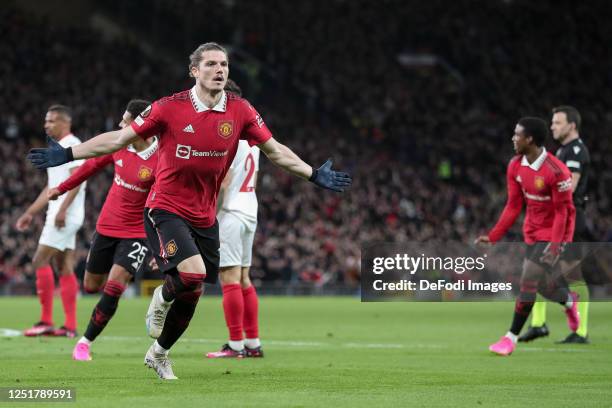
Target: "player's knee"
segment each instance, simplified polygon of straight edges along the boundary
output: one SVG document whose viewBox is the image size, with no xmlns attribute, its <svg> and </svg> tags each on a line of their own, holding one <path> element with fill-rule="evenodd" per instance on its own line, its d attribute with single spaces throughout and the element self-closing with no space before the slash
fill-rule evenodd
<svg viewBox="0 0 612 408">
<path fill-rule="evenodd" d="M 250 278 L 250 277 L 247 276 L 243 276 L 240 283 L 241 283 L 241 287 L 244 289 L 246 289 L 252 285 Z"/>
<path fill-rule="evenodd" d="M 237 284 L 241 283 L 241 278 L 240 267 L 233 266 L 235 267 L 226 267 L 220 268 L 220 280 L 222 285 Z"/>
<path fill-rule="evenodd" d="M 86 282 L 83 283 L 83 287 L 86 293 L 90 294 L 94 294 L 99 292 L 100 291 L 101 285 L 97 283 L 84 281 Z"/>
<path fill-rule="evenodd" d="M 47 256 L 45 256 L 39 252 L 38 253 L 37 251 L 32 260 L 32 265 L 35 270 L 48 265 L 50 266 L 50 258 Z"/>
<path fill-rule="evenodd" d="M 98 277 L 87 272 L 86 272 L 83 283 L 83 288 L 86 293 L 93 294 L 98 293 L 102 287 L 104 282 L 103 278 Z"/>
<path fill-rule="evenodd" d="M 203 284 L 206 275 L 204 274 L 191 273 L 179 272 L 178 276 L 183 287 L 185 292 L 198 292 L 196 291 L 202 292 Z"/>
<path fill-rule="evenodd" d="M 203 291 L 203 283 L 205 276 L 204 274 L 193 274 L 179 273 L 179 277 L 182 284 L 185 289 L 179 293 L 175 297 L 183 303 L 194 305 L 198 302 L 201 295 Z"/>
<path fill-rule="evenodd" d="M 132 276 L 128 271 L 121 267 L 115 266 L 111 269 L 110 275 L 109 273 L 109 281 L 112 280 L 117 282 L 123 285 L 124 286 L 126 286 L 131 282 Z"/>
</svg>

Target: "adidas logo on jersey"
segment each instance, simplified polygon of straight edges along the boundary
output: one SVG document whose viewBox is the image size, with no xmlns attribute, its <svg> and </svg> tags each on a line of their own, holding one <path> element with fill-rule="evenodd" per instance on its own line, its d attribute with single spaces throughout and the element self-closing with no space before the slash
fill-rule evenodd
<svg viewBox="0 0 612 408">
<path fill-rule="evenodd" d="M 116 161 L 116 165 L 120 166 L 118 167 L 123 167 L 123 164 L 122 159 L 118 159 L 120 160 Z"/>
<path fill-rule="evenodd" d="M 191 133 L 195 133 L 193 128 L 191 124 L 187 125 L 183 130 L 184 132 Z"/>
</svg>

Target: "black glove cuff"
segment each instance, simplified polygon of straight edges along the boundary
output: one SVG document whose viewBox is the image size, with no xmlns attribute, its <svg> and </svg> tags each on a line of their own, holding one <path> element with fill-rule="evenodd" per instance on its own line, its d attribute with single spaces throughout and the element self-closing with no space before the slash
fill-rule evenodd
<svg viewBox="0 0 612 408">
<path fill-rule="evenodd" d="M 313 171 L 312 174 L 308 180 L 311 182 L 314 182 L 316 178 L 318 173 L 318 169 L 314 169 L 313 167 Z"/>
<path fill-rule="evenodd" d="M 69 162 L 73 161 L 74 159 L 73 154 L 72 147 L 67 147 L 69 148 L 65 148 L 66 153 L 68 161 Z"/>
</svg>

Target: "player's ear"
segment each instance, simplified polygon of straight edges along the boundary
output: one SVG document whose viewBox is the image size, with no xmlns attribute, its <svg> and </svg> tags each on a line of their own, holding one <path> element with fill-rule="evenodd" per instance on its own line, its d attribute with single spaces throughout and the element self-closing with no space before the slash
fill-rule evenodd
<svg viewBox="0 0 612 408">
<path fill-rule="evenodd" d="M 190 69 L 190 76 L 194 78 L 198 75 L 197 74 L 198 68 L 196 66 L 192 66 Z"/>
</svg>

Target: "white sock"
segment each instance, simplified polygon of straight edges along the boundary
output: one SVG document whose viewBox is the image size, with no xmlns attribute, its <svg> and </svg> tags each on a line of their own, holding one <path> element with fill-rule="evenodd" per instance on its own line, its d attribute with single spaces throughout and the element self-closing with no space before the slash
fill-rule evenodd
<svg viewBox="0 0 612 408">
<path fill-rule="evenodd" d="M 92 343 L 92 341 L 88 340 L 85 336 L 81 337 L 81 339 L 79 339 L 78 343 L 84 343 L 88 345 L 91 345 Z"/>
<path fill-rule="evenodd" d="M 251 349 L 253 349 L 261 346 L 260 339 L 258 338 L 251 339 L 247 338 L 246 340 L 245 338 L 244 345 L 247 347 Z"/>
<path fill-rule="evenodd" d="M 505 334 L 505 337 L 509 338 L 514 344 L 516 344 L 518 340 L 518 336 L 509 331 Z"/>
<path fill-rule="evenodd" d="M 160 346 L 156 340 L 154 343 L 154 351 L 156 354 L 160 354 L 167 355 L 169 351 L 169 350 L 166 349 Z"/>
<path fill-rule="evenodd" d="M 571 308 L 573 306 L 573 302 L 574 302 L 573 298 L 570 293 L 569 295 L 568 293 L 568 297 L 566 302 L 565 303 L 565 307 L 567 308 Z"/>
<path fill-rule="evenodd" d="M 228 340 L 228 345 L 235 351 L 240 351 L 244 349 L 244 342 L 243 340 L 237 341 Z"/>
</svg>

